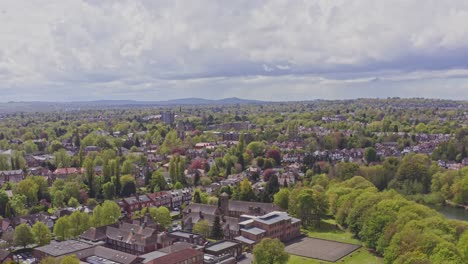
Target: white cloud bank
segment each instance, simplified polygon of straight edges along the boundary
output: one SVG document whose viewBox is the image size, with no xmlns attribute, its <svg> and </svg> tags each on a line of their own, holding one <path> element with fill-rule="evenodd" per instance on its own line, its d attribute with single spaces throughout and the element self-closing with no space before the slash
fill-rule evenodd
<svg viewBox="0 0 468 264">
<path fill-rule="evenodd" d="M 415 96 L 468 99 L 468 15 L 468 0 L 443 1 L 437 0 L 379 0 L 241 1 L 111 0 L 3 0 L 0 6 L 0 101 L 19 100 L 166 99 L 194 96 L 212 98 L 235 96 L 268 100 L 298 100 L 320 98 Z"/>
</svg>

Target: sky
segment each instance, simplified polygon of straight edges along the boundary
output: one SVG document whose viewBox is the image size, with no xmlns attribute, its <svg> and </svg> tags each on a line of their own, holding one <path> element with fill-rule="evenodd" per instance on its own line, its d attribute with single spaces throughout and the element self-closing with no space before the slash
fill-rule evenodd
<svg viewBox="0 0 468 264">
<path fill-rule="evenodd" d="M 234 1 L 168 0 L 0 0 L 0 102 L 13 101 L 73 101 L 107 99 L 160 100 L 193 97 L 212 99 L 231 97 L 274 101 L 398 96 L 458 99 L 468 99 L 468 0 L 334 0 L 280 1 L 238 0 Z"/>
</svg>

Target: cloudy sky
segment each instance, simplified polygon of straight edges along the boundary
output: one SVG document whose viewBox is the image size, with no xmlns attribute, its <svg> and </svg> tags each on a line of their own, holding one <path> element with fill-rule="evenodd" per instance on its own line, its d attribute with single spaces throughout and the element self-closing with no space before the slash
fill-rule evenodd
<svg viewBox="0 0 468 264">
<path fill-rule="evenodd" d="M 0 0 L 0 101 L 21 101 L 39 100 L 56 101 L 112 99 L 161 100 L 187 97 L 222 98 L 235 96 L 250 99 L 273 100 L 337 99 L 363 97 L 385 97 L 390 96 L 468 99 L 468 0 L 338 0 L 268 1 L 246 0 L 227 1 L 127 0 Z"/>
</svg>

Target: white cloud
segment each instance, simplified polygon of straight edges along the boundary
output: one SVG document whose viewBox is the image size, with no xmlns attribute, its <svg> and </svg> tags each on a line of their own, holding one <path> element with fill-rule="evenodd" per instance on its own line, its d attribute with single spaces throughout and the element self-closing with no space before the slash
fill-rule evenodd
<svg viewBox="0 0 468 264">
<path fill-rule="evenodd" d="M 89 95 L 102 98 L 162 99 L 191 96 L 209 97 L 218 96 L 262 97 L 266 88 L 270 87 L 269 97 L 275 100 L 301 98 L 319 96 L 353 97 L 360 95 L 357 85 L 372 84 L 374 90 L 391 88 L 402 96 L 412 94 L 404 92 L 411 88 L 403 83 L 411 83 L 415 88 L 437 78 L 435 83 L 448 90 L 447 84 L 454 85 L 453 91 L 468 99 L 468 92 L 455 87 L 464 87 L 468 65 L 468 28 L 464 26 L 468 18 L 468 2 L 463 0 L 444 1 L 432 0 L 356 0 L 266 1 L 252 0 L 232 1 L 124 0 L 120 1 L 106 0 L 69 0 L 3 0 L 0 9 L 0 92 L 0 101 L 19 100 L 23 98 L 60 100 L 89 99 Z M 447 96 L 435 88 L 416 96 Z M 376 95 L 388 93 L 376 91 Z M 349 85 L 357 86 L 350 90 Z"/>
</svg>

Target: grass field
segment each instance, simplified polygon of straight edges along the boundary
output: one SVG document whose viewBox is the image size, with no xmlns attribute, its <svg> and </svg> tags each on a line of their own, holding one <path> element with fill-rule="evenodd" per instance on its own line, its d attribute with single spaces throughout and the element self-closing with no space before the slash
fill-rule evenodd
<svg viewBox="0 0 468 264">
<path fill-rule="evenodd" d="M 343 230 L 337 226 L 335 220 L 331 219 L 322 221 L 320 228 L 303 229 L 302 232 L 306 233 L 310 237 L 323 239 L 347 243 L 361 245 L 362 243 L 357 239 L 353 238 L 352 233 Z M 332 263 L 355 264 L 383 264 L 383 259 L 376 256 L 371 253 L 365 248 L 363 247 L 347 256 L 336 262 L 329 262 L 313 259 L 292 255 L 290 257 L 289 264 L 309 264 Z"/>
<path fill-rule="evenodd" d="M 302 232 L 306 233 L 310 237 L 330 240 L 347 243 L 361 245 L 362 243 L 357 239 L 353 238 L 353 234 L 349 232 L 343 230 L 337 227 L 336 223 L 334 219 L 328 219 L 322 221 L 320 228 L 315 228 L 303 229 Z"/>
</svg>

